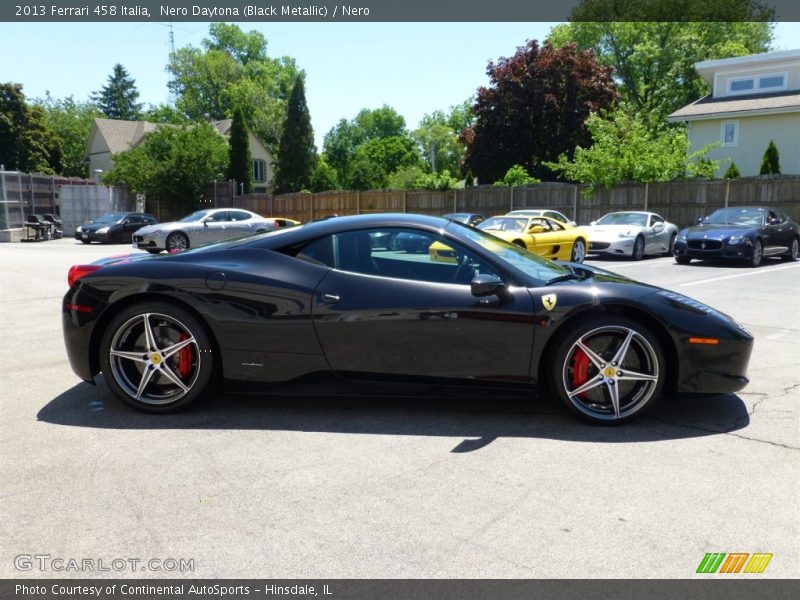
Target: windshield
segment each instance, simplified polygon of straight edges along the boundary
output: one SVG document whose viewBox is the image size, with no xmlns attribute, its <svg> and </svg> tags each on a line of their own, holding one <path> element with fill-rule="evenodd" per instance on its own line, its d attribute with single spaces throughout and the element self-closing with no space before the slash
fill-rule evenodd
<svg viewBox="0 0 800 600">
<path fill-rule="evenodd" d="M 555 277 L 571 273 L 569 269 L 554 262 L 542 258 L 528 251 L 494 236 L 474 228 L 459 224 L 460 229 L 458 231 L 461 235 L 475 242 L 498 257 L 504 262 L 535 279 L 542 282 L 549 281 Z"/>
<path fill-rule="evenodd" d="M 648 215 L 644 213 L 621 213 L 611 213 L 604 216 L 596 222 L 596 225 L 625 225 L 646 227 L 647 223 Z"/>
<path fill-rule="evenodd" d="M 179 222 L 194 222 L 199 221 L 206 217 L 210 213 L 207 211 L 197 211 L 190 214 L 179 220 Z"/>
<path fill-rule="evenodd" d="M 121 221 L 126 217 L 125 213 L 108 213 L 101 216 L 94 220 L 94 223 L 117 223 Z"/>
<path fill-rule="evenodd" d="M 478 225 L 478 228 L 485 231 L 498 231 L 521 232 L 525 232 L 528 221 L 528 218 L 524 217 L 492 217 Z"/>
<path fill-rule="evenodd" d="M 720 209 L 703 219 L 702 224 L 725 224 L 754 226 L 760 226 L 763 221 L 763 209 L 757 208 L 729 208 L 725 209 Z"/>
</svg>

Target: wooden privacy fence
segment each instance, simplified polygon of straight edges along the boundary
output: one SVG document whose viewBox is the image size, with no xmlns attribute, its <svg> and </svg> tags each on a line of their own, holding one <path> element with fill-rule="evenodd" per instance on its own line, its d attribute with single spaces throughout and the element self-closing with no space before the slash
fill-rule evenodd
<svg viewBox="0 0 800 600">
<path fill-rule="evenodd" d="M 347 215 L 386 212 L 404 212 L 437 215 L 455 212 L 475 212 L 490 216 L 528 207 L 557 209 L 581 224 L 587 224 L 610 211 L 633 210 L 650 210 L 681 226 L 686 226 L 722 206 L 767 205 L 782 210 L 795 220 L 800 219 L 800 175 L 773 175 L 726 180 L 690 180 L 650 184 L 630 183 L 608 188 L 598 188 L 591 197 L 584 197 L 585 185 L 545 183 L 513 188 L 486 186 L 443 191 L 413 190 L 333 191 L 313 194 L 301 193 L 272 196 L 265 194 L 253 194 L 225 198 L 224 205 L 244 208 L 266 216 L 281 216 L 306 222 L 332 215 Z"/>
</svg>

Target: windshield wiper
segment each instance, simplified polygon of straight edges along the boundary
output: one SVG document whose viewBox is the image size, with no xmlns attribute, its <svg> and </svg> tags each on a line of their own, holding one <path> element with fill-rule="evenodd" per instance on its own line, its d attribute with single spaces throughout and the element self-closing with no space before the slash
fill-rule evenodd
<svg viewBox="0 0 800 600">
<path fill-rule="evenodd" d="M 555 277 L 548 280 L 544 285 L 547 286 L 560 282 L 571 280 L 582 280 L 588 278 L 575 272 L 570 272 Z"/>
</svg>

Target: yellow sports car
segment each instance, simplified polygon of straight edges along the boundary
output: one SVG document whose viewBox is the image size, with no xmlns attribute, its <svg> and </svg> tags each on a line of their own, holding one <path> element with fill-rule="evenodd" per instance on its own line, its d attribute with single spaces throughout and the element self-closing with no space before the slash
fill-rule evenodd
<svg viewBox="0 0 800 600">
<path fill-rule="evenodd" d="M 293 219 L 282 217 L 275 217 L 274 219 L 278 227 L 281 228 L 291 227 L 298 226 L 302 224 L 301 222 Z"/>
<path fill-rule="evenodd" d="M 588 235 L 583 229 L 569 225 L 548 217 L 541 216 L 508 215 L 492 217 L 479 224 L 477 228 L 528 250 L 544 258 L 555 260 L 578 262 L 583 262 L 588 246 Z"/>
</svg>

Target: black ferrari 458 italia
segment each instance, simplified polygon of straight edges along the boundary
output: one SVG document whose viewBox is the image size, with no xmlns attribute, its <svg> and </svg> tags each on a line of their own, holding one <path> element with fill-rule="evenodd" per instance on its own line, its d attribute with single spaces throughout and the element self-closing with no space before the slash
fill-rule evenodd
<svg viewBox="0 0 800 600">
<path fill-rule="evenodd" d="M 264 390 L 272 383 L 325 374 L 350 380 L 419 382 L 440 385 L 514 387 L 529 391 L 541 386 L 560 399 L 575 415 L 595 423 L 621 423 L 645 411 L 662 392 L 735 392 L 747 385 L 746 370 L 754 338 L 731 318 L 691 298 L 581 264 L 551 262 L 474 228 L 441 218 L 402 214 L 383 214 L 335 218 L 159 257 L 135 255 L 112 263 L 74 266 L 69 273 L 70 288 L 63 301 L 63 327 L 71 368 L 87 382 L 102 372 L 108 386 L 124 401 L 147 412 L 169 412 L 190 404 L 219 381 L 240 392 Z M 416 255 L 372 243 L 398 233 L 425 237 L 430 251 Z"/>
</svg>

